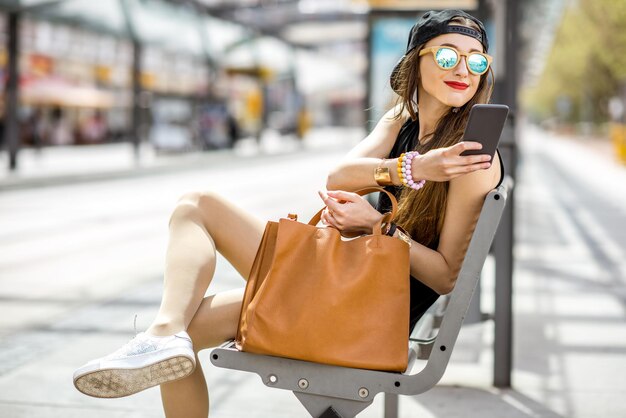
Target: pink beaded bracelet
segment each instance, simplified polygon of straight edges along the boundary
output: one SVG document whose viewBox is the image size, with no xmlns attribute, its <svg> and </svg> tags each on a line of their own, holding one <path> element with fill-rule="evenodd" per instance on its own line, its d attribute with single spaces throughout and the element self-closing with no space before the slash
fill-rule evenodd
<svg viewBox="0 0 626 418">
<path fill-rule="evenodd" d="M 401 156 L 401 171 L 400 175 L 402 183 L 407 187 L 409 187 L 415 190 L 419 190 L 424 186 L 426 181 L 423 179 L 416 182 L 413 179 L 411 170 L 412 166 L 412 161 L 414 157 L 421 155 L 416 151 L 411 151 L 406 153 Z"/>
</svg>

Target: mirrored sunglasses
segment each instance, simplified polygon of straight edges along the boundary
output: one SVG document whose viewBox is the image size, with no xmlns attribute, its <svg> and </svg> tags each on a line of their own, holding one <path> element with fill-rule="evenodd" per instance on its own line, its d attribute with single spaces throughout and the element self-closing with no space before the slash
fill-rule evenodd
<svg viewBox="0 0 626 418">
<path fill-rule="evenodd" d="M 465 56 L 466 60 L 466 64 L 469 72 L 476 75 L 481 75 L 487 72 L 491 63 L 493 58 L 489 55 L 477 52 L 461 52 L 454 48 L 449 46 L 432 46 L 421 50 L 418 56 L 422 56 L 431 52 L 436 63 L 442 70 L 451 70 L 457 66 L 460 61 L 460 56 Z"/>
</svg>

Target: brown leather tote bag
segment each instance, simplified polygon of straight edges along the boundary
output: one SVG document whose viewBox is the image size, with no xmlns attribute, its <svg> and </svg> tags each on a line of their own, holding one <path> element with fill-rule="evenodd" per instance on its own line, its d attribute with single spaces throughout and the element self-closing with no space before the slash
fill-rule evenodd
<svg viewBox="0 0 626 418">
<path fill-rule="evenodd" d="M 277 222 L 268 222 L 246 286 L 236 340 L 236 347 L 241 351 L 348 367 L 399 372 L 405 371 L 408 361 L 409 315 L 409 246 L 401 240 L 381 234 L 381 224 L 375 226 L 372 234 L 350 239 L 343 238 L 335 228 L 315 227 L 321 218 L 322 209 L 306 224 L 290 219 L 281 219 Z M 392 212 L 385 215 L 384 221 L 392 220 L 397 209 L 396 198 L 381 188 L 368 188 L 356 192 L 362 195 L 378 191 L 386 193 L 392 201 Z"/>
</svg>

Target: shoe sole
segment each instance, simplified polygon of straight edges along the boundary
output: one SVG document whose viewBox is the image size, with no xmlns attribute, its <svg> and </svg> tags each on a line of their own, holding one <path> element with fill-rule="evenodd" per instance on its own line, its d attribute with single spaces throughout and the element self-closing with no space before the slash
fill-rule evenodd
<svg viewBox="0 0 626 418">
<path fill-rule="evenodd" d="M 81 392 L 92 397 L 105 398 L 116 398 L 128 396 L 144 390 L 161 384 L 178 380 L 188 376 L 195 370 L 195 363 L 186 356 L 175 356 L 141 368 L 131 369 L 108 368 L 90 372 L 78 377 L 74 381 L 75 387 Z"/>
</svg>

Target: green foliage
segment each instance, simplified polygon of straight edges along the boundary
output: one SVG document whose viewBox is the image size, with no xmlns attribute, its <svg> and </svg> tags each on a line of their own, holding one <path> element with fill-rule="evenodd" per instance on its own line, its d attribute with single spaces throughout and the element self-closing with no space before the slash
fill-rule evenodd
<svg viewBox="0 0 626 418">
<path fill-rule="evenodd" d="M 626 50 L 626 2 L 622 0 L 586 0 L 581 3 L 586 13 L 596 29 L 600 46 L 596 52 L 597 57 L 610 71 L 613 77 L 617 80 L 626 80 L 626 56 L 624 53 Z"/>
<path fill-rule="evenodd" d="M 626 1 L 616 0 L 579 0 L 568 7 L 564 14 L 560 27 L 557 31 L 552 49 L 547 59 L 544 71 L 537 85 L 522 92 L 522 102 L 530 112 L 543 118 L 558 115 L 557 102 L 566 98 L 572 102 L 572 112 L 568 115 L 560 115 L 564 120 L 573 122 L 582 120 L 600 122 L 607 120 L 607 103 L 609 98 L 616 95 L 619 85 L 626 83 Z"/>
</svg>

